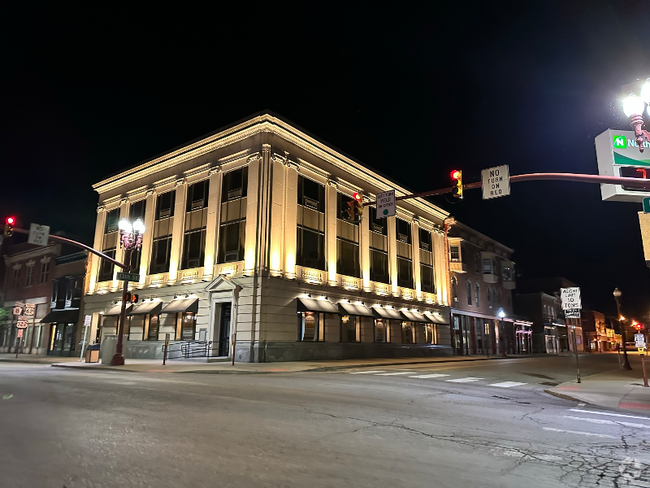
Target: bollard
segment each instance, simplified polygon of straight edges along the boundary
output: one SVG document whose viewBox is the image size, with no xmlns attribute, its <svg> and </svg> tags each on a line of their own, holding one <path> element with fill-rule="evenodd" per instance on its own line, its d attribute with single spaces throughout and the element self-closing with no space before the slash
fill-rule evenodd
<svg viewBox="0 0 650 488">
<path fill-rule="evenodd" d="M 170 334 L 168 333 L 165 334 L 165 339 L 163 355 L 163 361 L 162 365 L 164 366 L 166 363 L 167 356 L 168 352 L 169 342 Z"/>
<path fill-rule="evenodd" d="M 646 370 L 645 363 L 644 359 L 645 355 L 642 351 L 641 353 L 641 359 L 643 375 L 643 385 L 644 387 L 648 387 L 648 380 Z"/>
</svg>

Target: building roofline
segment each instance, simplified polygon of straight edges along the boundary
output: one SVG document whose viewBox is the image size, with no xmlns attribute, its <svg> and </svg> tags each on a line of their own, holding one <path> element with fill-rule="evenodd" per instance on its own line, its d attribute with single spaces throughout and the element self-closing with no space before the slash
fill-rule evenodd
<svg viewBox="0 0 650 488">
<path fill-rule="evenodd" d="M 457 220 L 452 228 L 455 227 L 460 227 L 460 228 L 475 234 L 479 237 L 488 241 L 498 246 L 504 250 L 510 253 L 514 253 L 514 249 L 507 246 L 492 238 Z"/>
<path fill-rule="evenodd" d="M 323 141 L 271 111 L 262 111 L 193 140 L 137 164 L 100 181 L 91 187 L 96 191 L 102 193 L 114 189 L 131 180 L 150 174 L 175 166 L 195 157 L 260 133 L 270 132 L 296 145 L 322 159 L 350 173 L 357 173 L 356 176 L 362 180 L 370 177 L 380 184 L 375 184 L 381 191 L 396 189 L 396 197 L 413 193 L 413 192 L 373 169 Z M 411 202 L 418 202 L 422 210 L 430 213 L 443 220 L 451 214 L 431 202 L 422 198 L 414 198 Z"/>
</svg>

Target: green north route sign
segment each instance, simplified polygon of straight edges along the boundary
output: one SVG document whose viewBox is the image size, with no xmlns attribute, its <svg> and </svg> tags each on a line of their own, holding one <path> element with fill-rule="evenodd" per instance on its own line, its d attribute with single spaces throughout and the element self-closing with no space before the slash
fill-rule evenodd
<svg viewBox="0 0 650 488">
<path fill-rule="evenodd" d="M 647 197 L 642 200 L 643 205 L 643 209 L 644 213 L 650 213 L 650 197 Z"/>
<path fill-rule="evenodd" d="M 130 273 L 118 272 L 117 275 L 117 280 L 122 281 L 139 281 L 140 279 L 140 274 L 138 273 Z"/>
</svg>

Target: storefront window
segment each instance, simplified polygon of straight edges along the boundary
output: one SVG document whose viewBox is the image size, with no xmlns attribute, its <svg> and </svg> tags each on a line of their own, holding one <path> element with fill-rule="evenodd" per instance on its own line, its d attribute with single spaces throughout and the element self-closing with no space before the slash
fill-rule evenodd
<svg viewBox="0 0 650 488">
<path fill-rule="evenodd" d="M 196 318 L 196 314 L 192 312 L 185 312 L 182 317 L 181 330 L 181 339 L 186 341 L 190 341 L 194 340 L 195 336 Z"/>
<path fill-rule="evenodd" d="M 415 343 L 415 329 L 412 322 L 407 322 L 405 321 L 401 323 L 402 329 L 402 344 L 411 344 Z"/>
<path fill-rule="evenodd" d="M 359 318 L 355 316 L 343 315 L 341 318 L 341 342 L 359 342 Z"/>
<path fill-rule="evenodd" d="M 147 340 L 158 340 L 159 322 L 159 315 L 151 315 L 150 318 L 148 334 Z"/>
<path fill-rule="evenodd" d="M 437 344 L 437 331 L 436 327 L 438 327 L 434 324 L 425 324 L 424 326 L 425 338 L 425 342 L 428 344 Z"/>
<path fill-rule="evenodd" d="M 389 333 L 389 321 L 384 319 L 376 318 L 378 319 L 374 319 L 374 342 L 385 343 L 390 342 Z"/>
<path fill-rule="evenodd" d="M 308 311 L 306 312 L 301 312 L 298 316 L 298 341 L 317 341 L 321 340 L 322 336 L 320 314 L 315 312 Z"/>
</svg>

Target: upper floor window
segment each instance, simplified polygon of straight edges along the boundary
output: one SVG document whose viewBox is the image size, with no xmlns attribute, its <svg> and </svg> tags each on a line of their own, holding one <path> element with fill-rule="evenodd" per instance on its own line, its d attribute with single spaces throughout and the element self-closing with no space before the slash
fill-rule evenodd
<svg viewBox="0 0 650 488">
<path fill-rule="evenodd" d="M 427 251 L 432 251 L 432 242 L 431 233 L 425 229 L 419 228 L 419 235 L 420 249 Z"/>
<path fill-rule="evenodd" d="M 138 219 L 142 220 L 144 223 L 145 217 L 145 211 L 146 201 L 147 200 L 143 199 L 138 201 L 131 204 L 129 211 L 129 221 L 133 222 Z"/>
<path fill-rule="evenodd" d="M 188 190 L 186 206 L 185 231 L 183 242 L 183 251 L 181 263 L 181 268 L 185 269 L 197 267 L 203 265 L 205 254 L 205 247 L 208 205 L 208 194 L 209 180 L 204 180 L 189 186 Z"/>
<path fill-rule="evenodd" d="M 460 258 L 460 247 L 457 245 L 454 245 L 450 246 L 450 260 L 453 262 L 459 262 Z"/>
<path fill-rule="evenodd" d="M 209 181 L 207 179 L 193 184 L 189 186 L 187 195 L 186 212 L 190 212 L 202 209 L 208 207 L 208 199 Z"/>
<path fill-rule="evenodd" d="M 14 268 L 13 273 L 13 287 L 15 288 L 19 287 L 20 268 Z"/>
<path fill-rule="evenodd" d="M 397 240 L 407 244 L 411 244 L 411 225 L 406 221 L 398 218 L 396 219 L 397 233 Z"/>
<path fill-rule="evenodd" d="M 488 258 L 485 258 L 481 261 L 483 261 L 483 272 L 484 274 L 488 274 L 492 273 L 492 260 Z"/>
<path fill-rule="evenodd" d="M 381 217 L 377 215 L 376 207 L 369 207 L 368 210 L 370 228 L 370 232 L 371 231 L 384 236 L 387 236 L 387 227 L 388 217 Z"/>
<path fill-rule="evenodd" d="M 487 299 L 488 303 L 491 303 L 492 301 L 492 288 L 488 286 L 487 291 Z"/>
<path fill-rule="evenodd" d="M 31 286 L 32 284 L 33 270 L 33 266 L 27 266 L 26 269 L 26 275 L 25 282 L 25 286 Z"/>
<path fill-rule="evenodd" d="M 248 166 L 223 174 L 222 193 L 222 202 L 224 202 L 239 198 L 243 198 L 247 196 L 248 172 Z"/>
<path fill-rule="evenodd" d="M 156 205 L 156 211 L 155 220 L 162 220 L 171 217 L 173 217 L 174 213 L 175 199 L 176 191 L 170 191 L 165 193 L 158 195 Z"/>
<path fill-rule="evenodd" d="M 339 217 L 337 220 L 337 273 L 350 276 L 360 277 L 359 240 L 359 226 L 358 222 L 351 222 L 342 219 L 351 197 L 337 192 L 337 214 Z"/>
<path fill-rule="evenodd" d="M 458 281 L 456 277 L 454 275 L 451 280 L 452 292 L 452 296 L 454 301 L 458 301 L 457 287 Z"/>
<path fill-rule="evenodd" d="M 170 191 L 157 196 L 153 234 L 153 239 L 150 269 L 151 274 L 168 272 L 170 263 L 172 236 L 174 216 L 175 199 L 176 191 Z"/>
<path fill-rule="evenodd" d="M 512 281 L 512 270 L 510 266 L 503 266 L 501 272 L 502 270 L 502 277 L 503 281 Z"/>
<path fill-rule="evenodd" d="M 325 270 L 325 186 L 300 175 L 298 179 L 297 210 L 297 254 L 296 259 L 298 265 Z"/>
<path fill-rule="evenodd" d="M 325 212 L 325 186 L 317 182 L 299 175 L 298 184 L 298 204 L 310 209 L 323 213 Z"/>
<path fill-rule="evenodd" d="M 480 273 L 481 271 L 481 256 L 479 252 L 476 252 L 474 255 L 474 268 L 476 273 Z"/>
<path fill-rule="evenodd" d="M 118 208 L 106 213 L 105 229 L 104 233 L 106 234 L 118 231 L 118 227 L 119 217 L 120 212 L 119 208 Z"/>
<path fill-rule="evenodd" d="M 44 283 L 47 282 L 49 273 L 49 261 L 45 262 L 42 262 L 41 264 L 40 283 Z"/>
<path fill-rule="evenodd" d="M 467 280 L 466 285 L 467 303 L 468 305 L 472 305 L 472 285 L 470 281 L 468 281 Z"/>
<path fill-rule="evenodd" d="M 368 215 L 370 227 L 370 274 L 370 280 L 383 283 L 389 283 L 388 247 L 387 228 L 387 218 L 381 218 L 377 216 L 376 207 L 368 207 Z"/>
<path fill-rule="evenodd" d="M 475 283 L 475 306 L 479 307 L 480 305 L 480 287 L 478 283 Z"/>
</svg>

